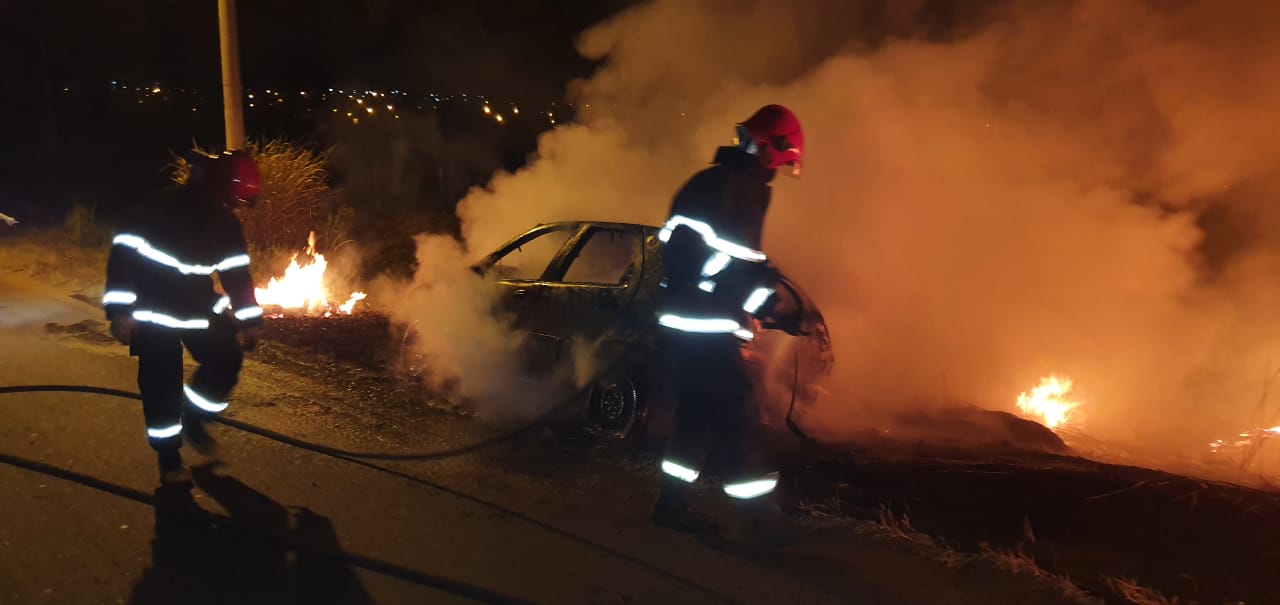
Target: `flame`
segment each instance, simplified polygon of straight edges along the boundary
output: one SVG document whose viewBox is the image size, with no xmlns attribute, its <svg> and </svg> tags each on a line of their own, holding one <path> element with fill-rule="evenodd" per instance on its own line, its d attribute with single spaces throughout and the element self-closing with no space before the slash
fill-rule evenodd
<svg viewBox="0 0 1280 605">
<path fill-rule="evenodd" d="M 300 310 L 309 314 L 320 313 L 328 317 L 334 310 L 334 306 L 329 303 L 330 293 L 324 279 L 327 263 L 325 257 L 315 251 L 316 236 L 313 230 L 309 235 L 307 248 L 304 253 L 310 260 L 305 264 L 298 264 L 298 253 L 293 256 L 282 277 L 270 279 L 267 287 L 254 289 L 260 306 L 274 306 L 289 310 Z M 337 306 L 337 311 L 344 314 L 351 314 L 357 302 L 365 299 L 367 295 L 363 292 L 353 292 L 343 304 Z"/>
<path fill-rule="evenodd" d="M 347 302 L 339 306 L 339 311 L 345 314 L 350 314 L 357 302 L 366 298 L 368 296 L 363 292 L 353 292 L 347 301 Z"/>
<path fill-rule="evenodd" d="M 1212 453 L 1216 454 L 1226 450 L 1233 450 L 1242 449 L 1253 445 L 1260 444 L 1263 440 L 1275 437 L 1280 437 L 1280 426 L 1275 426 L 1270 428 L 1253 430 L 1239 433 L 1236 437 L 1225 439 L 1218 439 L 1210 443 L 1209 446 Z"/>
<path fill-rule="evenodd" d="M 1060 429 L 1069 422 L 1072 412 L 1078 408 L 1080 403 L 1068 397 L 1072 391 L 1073 383 L 1070 378 L 1051 375 L 1041 379 L 1039 386 L 1033 388 L 1029 394 L 1024 392 L 1017 397 L 1017 406 L 1024 415 L 1040 422 L 1051 429 Z"/>
</svg>

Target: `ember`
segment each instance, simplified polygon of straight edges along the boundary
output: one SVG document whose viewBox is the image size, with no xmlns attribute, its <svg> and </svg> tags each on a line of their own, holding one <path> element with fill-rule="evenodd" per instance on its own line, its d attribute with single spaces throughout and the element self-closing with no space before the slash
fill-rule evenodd
<svg viewBox="0 0 1280 605">
<path fill-rule="evenodd" d="M 265 307 L 277 307 L 283 310 L 296 310 L 308 314 L 321 314 L 327 317 L 334 313 L 351 314 L 356 304 L 367 297 L 364 292 L 352 292 L 344 303 L 337 305 L 330 303 L 330 290 L 324 279 L 327 266 L 325 256 L 315 251 L 316 235 L 313 230 L 309 235 L 307 249 L 303 252 L 310 260 L 304 264 L 299 264 L 297 254 L 294 255 L 282 278 L 271 278 L 266 288 L 256 288 L 256 294 L 259 304 Z"/>
<path fill-rule="evenodd" d="M 1040 385 L 1032 389 L 1030 394 L 1024 392 L 1018 396 L 1017 405 L 1022 414 L 1043 424 L 1050 429 L 1062 429 L 1080 404 L 1069 398 L 1074 384 L 1069 378 L 1052 375 L 1041 379 Z"/>
</svg>

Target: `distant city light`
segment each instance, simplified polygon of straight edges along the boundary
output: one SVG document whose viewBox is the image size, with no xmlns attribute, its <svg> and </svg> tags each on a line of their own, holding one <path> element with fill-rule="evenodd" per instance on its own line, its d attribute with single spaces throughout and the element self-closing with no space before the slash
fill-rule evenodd
<svg viewBox="0 0 1280 605">
<path fill-rule="evenodd" d="M 352 112 L 345 112 L 354 124 L 363 116 L 370 119 L 384 109 L 394 119 L 401 119 L 401 106 L 421 112 L 427 109 L 440 110 L 461 101 L 465 104 L 479 102 L 484 116 L 504 127 L 509 119 L 520 120 L 522 109 L 533 111 L 530 115 L 546 117 L 549 127 L 561 123 L 554 110 L 563 100 L 522 108 L 516 99 L 499 100 L 472 91 L 467 93 L 447 93 L 437 92 L 421 93 L 397 89 L 385 91 L 369 90 L 359 91 L 320 87 L 313 89 L 294 88 L 290 93 L 280 89 L 246 88 L 242 90 L 247 108 L 257 108 L 257 101 L 267 94 L 263 111 L 271 112 L 277 106 L 301 113 L 320 112 L 327 106 L 333 114 L 343 114 L 345 109 L 336 94 L 342 94 L 357 104 Z M 186 105 L 191 113 L 198 113 L 207 100 L 198 88 L 170 87 L 157 81 L 141 86 L 131 86 L 118 80 L 109 80 L 115 88 L 114 94 L 129 94 L 139 105 L 152 105 L 174 103 L 174 110 Z M 68 84 L 59 84 L 55 89 L 70 95 L 79 94 L 80 90 Z M 564 104 L 582 110 L 591 108 L 590 104 Z M 405 102 L 397 102 L 392 99 L 397 96 L 404 96 Z M 687 113 L 680 112 L 682 117 L 688 117 Z M 301 103 L 293 107 L 289 103 Z"/>
</svg>

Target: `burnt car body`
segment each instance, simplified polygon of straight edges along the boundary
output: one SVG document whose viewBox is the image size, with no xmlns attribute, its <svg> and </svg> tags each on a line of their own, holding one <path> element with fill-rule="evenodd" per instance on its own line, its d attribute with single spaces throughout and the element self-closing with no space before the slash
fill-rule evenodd
<svg viewBox="0 0 1280 605">
<path fill-rule="evenodd" d="M 659 369 L 664 337 L 654 315 L 662 273 L 662 248 L 657 236 L 660 227 L 626 223 L 590 222 L 561 222 L 538 225 L 506 243 L 472 267 L 497 285 L 501 309 L 512 315 L 516 327 L 527 335 L 523 351 L 526 370 L 533 379 L 566 380 L 565 372 L 556 371 L 587 357 L 592 364 L 581 415 L 584 425 L 594 433 L 622 438 L 643 429 L 650 413 L 671 403 L 660 383 L 665 373 Z M 756 383 L 761 424 L 780 426 L 789 408 L 803 411 L 813 405 L 823 391 L 822 382 L 831 372 L 833 357 L 829 335 L 823 316 L 810 298 L 783 274 L 773 286 L 776 299 L 760 321 L 755 339 L 739 348 Z"/>
</svg>

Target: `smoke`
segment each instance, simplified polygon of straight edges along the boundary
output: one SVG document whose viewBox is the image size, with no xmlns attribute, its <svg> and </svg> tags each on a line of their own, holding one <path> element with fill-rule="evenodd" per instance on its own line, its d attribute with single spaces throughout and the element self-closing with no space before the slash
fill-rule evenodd
<svg viewBox="0 0 1280 605">
<path fill-rule="evenodd" d="M 785 103 L 801 115 L 809 146 L 802 180 L 778 178 L 765 235 L 765 250 L 816 299 L 829 320 L 837 357 L 834 391 L 820 417 L 828 429 L 852 429 L 876 410 L 903 410 L 927 401 L 958 400 L 1011 411 L 1017 395 L 1054 371 L 1074 377 L 1083 403 L 1080 428 L 1092 436 L 1196 455 L 1209 440 L 1265 423 L 1264 378 L 1280 364 L 1278 301 L 1280 153 L 1280 7 L 1247 1 L 1150 3 L 1097 0 L 1058 3 L 830 2 L 803 3 L 656 0 L 618 15 L 582 34 L 579 47 L 587 57 L 607 59 L 599 73 L 570 87 L 580 123 L 544 135 L 536 159 L 517 174 L 499 175 L 459 204 L 463 234 L 472 252 L 482 252 L 537 222 L 569 218 L 661 222 L 674 191 L 732 134 L 732 126 L 764 103 Z"/>
<path fill-rule="evenodd" d="M 557 381 L 534 382 L 521 377 L 527 375 L 521 364 L 520 348 L 523 341 L 514 326 L 514 317 L 500 309 L 500 293 L 495 283 L 476 274 L 469 267 L 471 259 L 456 239 L 442 235 L 421 235 L 416 238 L 418 268 L 411 286 L 390 282 L 375 284 L 375 297 L 391 303 L 392 316 L 410 329 L 410 350 L 421 357 L 415 362 L 425 371 L 428 384 L 436 393 L 468 408 L 484 420 L 502 422 L 529 418 L 547 410 L 567 393 Z"/>
</svg>

